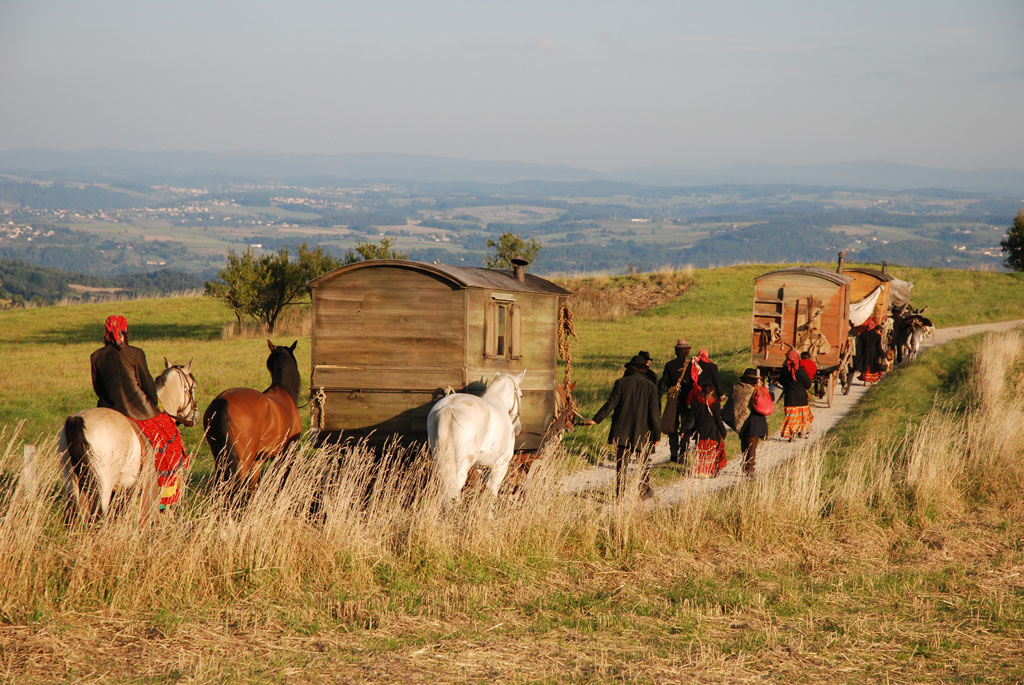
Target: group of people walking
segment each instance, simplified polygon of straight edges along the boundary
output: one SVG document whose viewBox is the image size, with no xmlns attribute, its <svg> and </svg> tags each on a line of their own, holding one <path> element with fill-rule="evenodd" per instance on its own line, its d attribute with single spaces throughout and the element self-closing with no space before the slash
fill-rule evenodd
<svg viewBox="0 0 1024 685">
<path fill-rule="evenodd" d="M 653 495 L 650 483 L 650 455 L 664 434 L 668 435 L 671 462 L 685 463 L 691 443 L 696 443 L 693 466 L 696 477 L 716 477 L 726 464 L 725 439 L 730 429 L 739 435 L 743 474 L 751 477 L 755 474 L 758 444 L 768 435 L 767 417 L 774 411 L 775 397 L 766 378 L 761 377 L 757 369 L 747 368 L 728 394 L 723 388 L 718 367 L 703 347 L 691 357 L 692 346 L 686 339 L 679 339 L 674 346 L 675 357 L 665 364 L 660 378 L 650 367 L 652 359 L 648 353 L 641 351 L 625 364 L 624 376 L 616 381 L 606 402 L 585 425 L 595 425 L 611 415 L 612 421 L 607 442 L 614 446 L 616 455 L 616 493 L 623 496 L 629 457 L 634 453 L 638 456 L 640 497 L 645 500 Z M 786 409 L 781 436 L 788 440 L 809 436 L 813 419 L 809 401 L 811 382 L 816 372 L 813 361 L 791 350 L 778 381 Z"/>
</svg>

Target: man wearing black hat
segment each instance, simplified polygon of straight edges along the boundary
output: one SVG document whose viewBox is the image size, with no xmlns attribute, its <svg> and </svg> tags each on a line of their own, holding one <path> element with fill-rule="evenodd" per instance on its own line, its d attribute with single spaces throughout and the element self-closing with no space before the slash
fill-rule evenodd
<svg viewBox="0 0 1024 685">
<path fill-rule="evenodd" d="M 616 446 L 616 494 L 621 498 L 624 492 L 629 452 L 637 452 L 640 466 L 640 495 L 642 499 L 650 498 L 653 494 L 649 481 L 650 464 L 649 459 L 650 450 L 660 441 L 660 422 L 657 387 L 643 374 L 648 362 L 637 354 L 626 365 L 626 376 L 616 380 L 607 402 L 598 410 L 593 419 L 584 423 L 589 426 L 599 423 L 611 413 L 612 421 L 608 443 Z"/>
<path fill-rule="evenodd" d="M 643 373 L 645 377 L 657 386 L 659 381 L 657 374 L 651 368 L 651 364 L 653 360 L 649 352 L 641 350 L 636 354 L 645 360 L 645 365 L 641 372 Z"/>
<path fill-rule="evenodd" d="M 658 384 L 660 393 L 664 393 L 680 384 L 674 417 L 669 417 L 673 422 L 674 430 L 668 433 L 670 449 L 670 461 L 675 462 L 681 461 L 680 450 L 680 439 L 681 426 L 688 423 L 688 410 L 685 403 L 685 399 L 692 385 L 687 377 L 680 380 L 687 363 L 691 347 L 686 339 L 678 339 L 675 345 L 675 358 L 665 364 L 662 376 Z M 682 451 L 685 452 L 685 444 Z"/>
</svg>

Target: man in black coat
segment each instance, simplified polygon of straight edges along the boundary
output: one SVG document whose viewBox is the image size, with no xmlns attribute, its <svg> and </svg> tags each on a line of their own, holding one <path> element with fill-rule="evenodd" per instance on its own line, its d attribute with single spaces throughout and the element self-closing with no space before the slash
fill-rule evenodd
<svg viewBox="0 0 1024 685">
<path fill-rule="evenodd" d="M 593 419 L 584 423 L 589 426 L 600 423 L 611 413 L 612 421 L 608 443 L 616 446 L 616 493 L 620 498 L 623 494 L 629 453 L 637 451 L 640 465 L 640 490 L 642 500 L 654 495 L 649 483 L 650 462 L 649 457 L 650 450 L 660 441 L 660 417 L 657 387 L 642 374 L 647 361 L 637 354 L 626 365 L 628 375 L 617 380 L 606 403 L 598 410 Z"/>
<path fill-rule="evenodd" d="M 124 317 L 113 315 L 106 320 L 105 345 L 93 353 L 90 358 L 93 388 L 98 398 L 97 406 L 111 408 L 139 421 L 151 419 L 159 413 L 155 383 L 149 370 L 144 352 L 139 348 L 128 345 L 127 323 Z"/>
<path fill-rule="evenodd" d="M 687 364 L 691 346 L 685 339 L 678 339 L 675 345 L 675 358 L 666 363 L 658 386 L 660 393 L 665 393 L 676 386 Z M 685 402 L 690 386 L 688 378 L 683 378 L 676 405 L 676 411 L 673 424 L 675 429 L 668 434 L 670 449 L 670 461 L 675 462 L 680 461 L 680 433 L 682 429 L 688 422 L 687 408 Z"/>
</svg>

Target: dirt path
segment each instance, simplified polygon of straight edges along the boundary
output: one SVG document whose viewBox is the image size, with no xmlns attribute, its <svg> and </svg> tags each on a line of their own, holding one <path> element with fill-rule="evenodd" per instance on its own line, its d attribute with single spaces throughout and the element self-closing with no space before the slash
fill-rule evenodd
<svg viewBox="0 0 1024 685">
<path fill-rule="evenodd" d="M 829 409 L 822 401 L 812 400 L 812 410 L 814 414 L 814 429 L 809 438 L 787 442 L 781 441 L 777 434 L 768 437 L 758 448 L 757 467 L 759 473 L 764 473 L 787 461 L 822 438 L 825 434 L 853 409 L 870 388 L 857 381 L 847 396 L 837 392 Z M 715 491 L 730 487 L 742 481 L 739 455 L 729 455 L 729 463 L 716 479 L 682 478 L 669 484 L 655 487 L 655 498 L 647 503 L 648 509 L 677 503 L 693 495 Z M 596 466 L 568 475 L 561 480 L 562 492 L 571 494 L 594 489 L 614 487 L 615 477 L 614 461 L 607 461 Z M 982 332 L 1001 332 L 1024 325 L 1024 319 L 1009 321 L 938 329 L 922 346 L 922 351 L 953 340 Z M 663 440 L 656 450 L 652 460 L 654 464 L 668 462 L 669 456 L 668 440 Z"/>
</svg>

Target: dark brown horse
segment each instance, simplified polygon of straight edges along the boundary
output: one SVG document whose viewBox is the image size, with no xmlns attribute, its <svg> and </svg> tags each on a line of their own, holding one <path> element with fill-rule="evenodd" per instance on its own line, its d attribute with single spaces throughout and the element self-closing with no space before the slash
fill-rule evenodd
<svg viewBox="0 0 1024 685">
<path fill-rule="evenodd" d="M 207 441 L 213 454 L 221 481 L 237 494 L 245 484 L 251 494 L 258 485 L 263 462 L 282 453 L 301 433 L 301 424 L 297 404 L 300 380 L 297 364 L 293 354 L 297 341 L 290 346 L 277 346 L 267 340 L 270 351 L 266 364 L 271 376 L 271 385 L 262 393 L 254 389 L 241 387 L 224 390 L 212 401 L 204 414 L 203 421 Z"/>
</svg>

